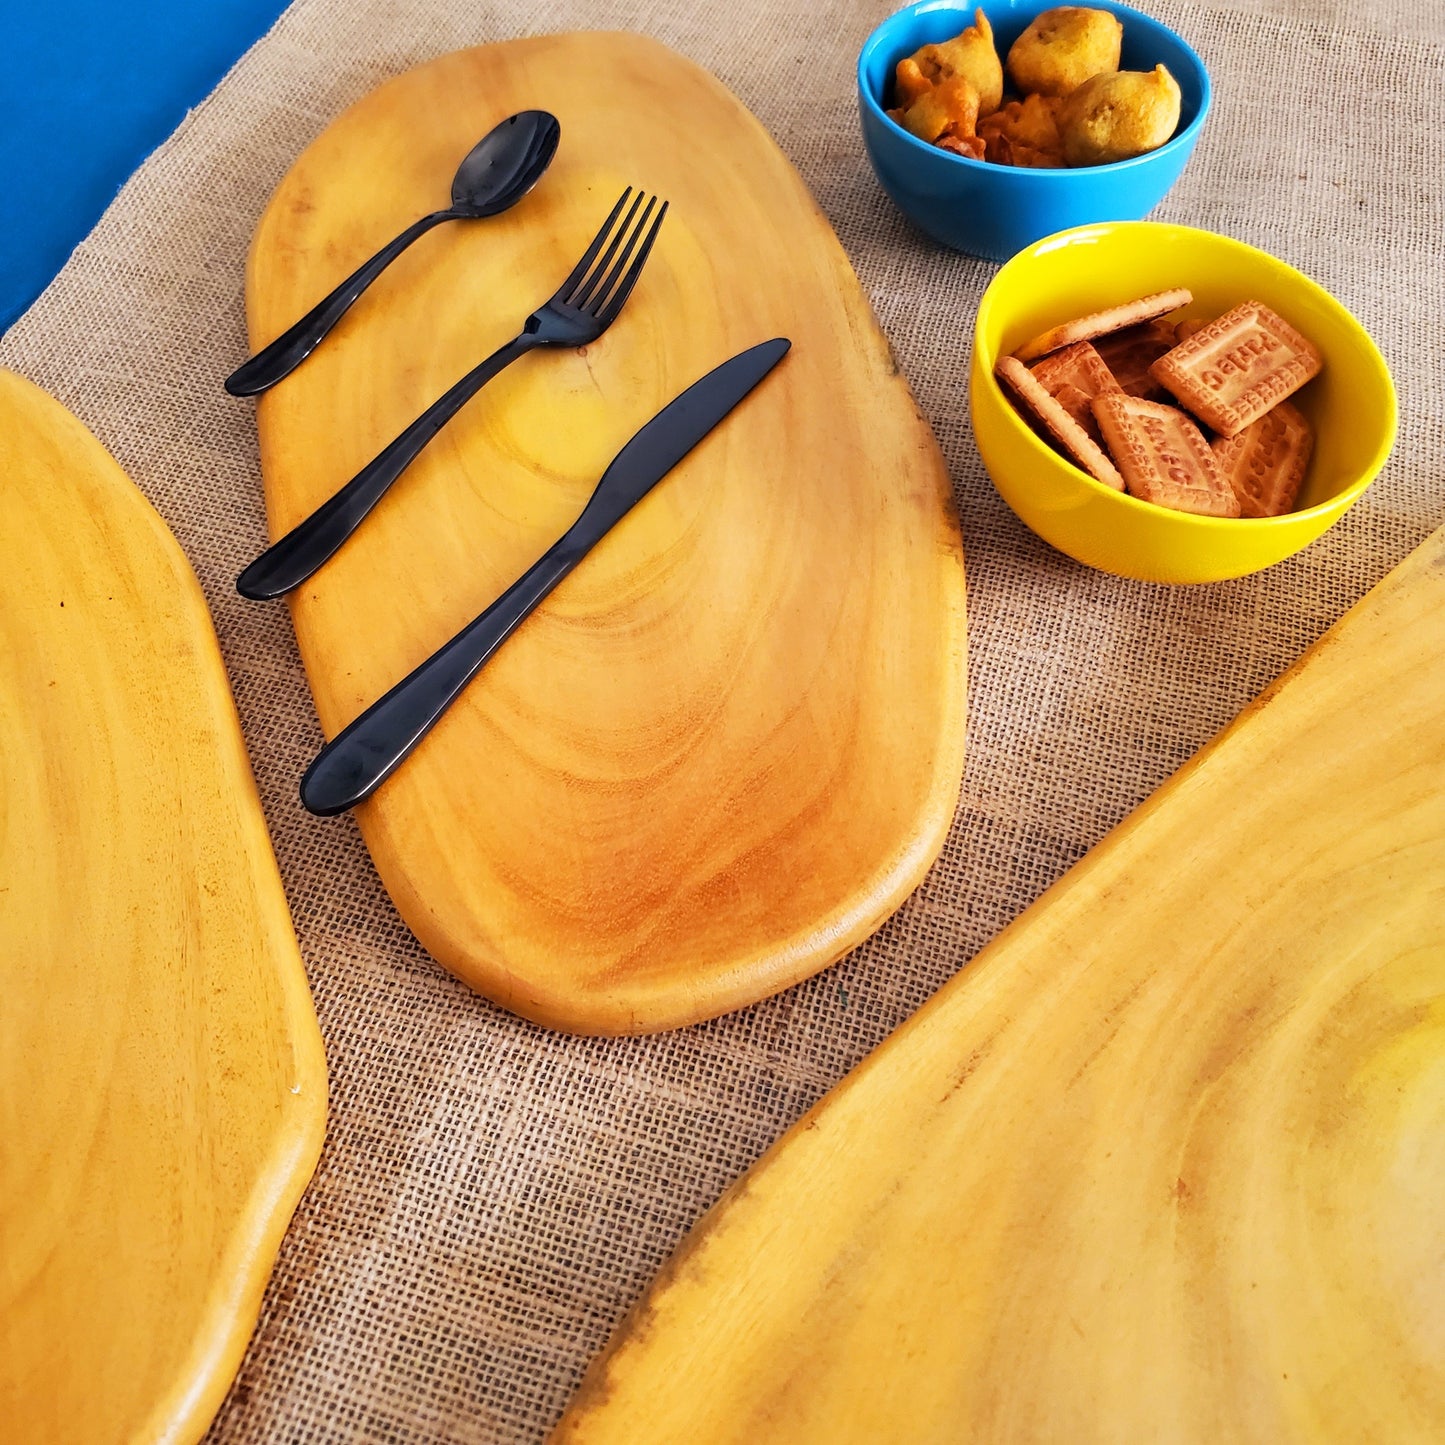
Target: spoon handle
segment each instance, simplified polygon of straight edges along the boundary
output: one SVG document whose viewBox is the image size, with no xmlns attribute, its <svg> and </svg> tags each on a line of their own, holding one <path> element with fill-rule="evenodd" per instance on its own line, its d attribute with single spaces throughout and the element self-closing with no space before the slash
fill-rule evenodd
<svg viewBox="0 0 1445 1445">
<path fill-rule="evenodd" d="M 234 397 L 253 396 L 271 387 L 291 373 L 314 349 L 377 276 L 414 241 L 441 222 L 460 217 L 458 212 L 449 209 L 432 213 L 413 223 L 343 281 L 325 298 L 271 343 L 236 369 L 224 382 L 225 390 Z"/>
<path fill-rule="evenodd" d="M 368 798 L 412 752 L 495 651 L 589 550 L 590 543 L 567 534 L 473 621 L 352 722 L 318 754 L 300 782 L 303 805 L 317 816 L 333 816 Z"/>
<path fill-rule="evenodd" d="M 342 546 L 399 476 L 454 414 L 485 384 L 516 359 L 543 343 L 527 331 L 502 347 L 457 382 L 336 493 L 257 558 L 238 576 L 237 590 L 251 600 L 267 600 L 287 593 L 309 578 Z"/>
</svg>

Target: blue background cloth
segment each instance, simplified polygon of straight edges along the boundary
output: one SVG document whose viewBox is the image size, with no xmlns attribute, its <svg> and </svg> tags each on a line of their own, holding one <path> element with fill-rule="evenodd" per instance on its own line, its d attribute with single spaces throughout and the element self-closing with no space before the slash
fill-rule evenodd
<svg viewBox="0 0 1445 1445">
<path fill-rule="evenodd" d="M 129 176 L 279 16 L 284 0 L 0 0 L 0 303 L 0 331 L 8 327 L 50 281 Z"/>
</svg>

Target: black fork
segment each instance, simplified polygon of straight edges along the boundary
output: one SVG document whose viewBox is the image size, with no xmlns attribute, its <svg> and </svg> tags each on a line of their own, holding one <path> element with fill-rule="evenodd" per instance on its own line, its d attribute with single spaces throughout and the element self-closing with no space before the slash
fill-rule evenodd
<svg viewBox="0 0 1445 1445">
<path fill-rule="evenodd" d="M 554 295 L 527 319 L 520 334 L 459 380 L 331 498 L 251 563 L 238 577 L 237 590 L 249 599 L 264 600 L 285 594 L 314 574 L 346 541 L 398 477 L 454 414 L 484 385 L 524 353 L 543 347 L 577 348 L 599 339 L 617 317 L 642 273 L 667 210 L 667 203 L 626 189 L 578 263 Z"/>
</svg>

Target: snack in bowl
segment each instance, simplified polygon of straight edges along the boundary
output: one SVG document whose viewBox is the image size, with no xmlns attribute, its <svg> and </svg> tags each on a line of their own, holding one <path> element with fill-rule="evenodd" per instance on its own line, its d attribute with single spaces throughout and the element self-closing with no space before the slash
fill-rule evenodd
<svg viewBox="0 0 1445 1445">
<path fill-rule="evenodd" d="M 1152 321 L 1128 327 L 1108 336 L 1097 338 L 1097 351 L 1122 390 L 1130 394 L 1152 400 L 1168 400 L 1168 394 L 1152 375 L 1150 369 L 1154 363 L 1179 343 L 1178 326 L 1165 316 Z"/>
<path fill-rule="evenodd" d="M 1158 148 L 1174 134 L 1179 122 L 1182 104 L 1180 86 L 1162 63 L 1149 73 L 1117 72 L 1092 76 L 1064 98 L 1057 120 L 1066 164 L 1077 167 L 1112 164 Z"/>
<path fill-rule="evenodd" d="M 1240 505 L 1228 483 L 1220 476 L 1211 447 L 1192 420 L 1176 408 L 1115 391 L 1094 398 L 1093 411 L 1109 451 L 1125 481 L 1128 494 L 1162 506 L 1206 516 L 1239 517 Z"/>
<path fill-rule="evenodd" d="M 1172 288 L 1049 327 L 995 363 L 996 375 L 1022 406 L 1025 417 L 1049 443 L 1095 479 L 1149 503 L 1199 515 L 1225 518 L 1278 516 L 1292 509 L 1299 495 L 1313 443 L 1312 428 L 1303 413 L 1283 400 L 1319 373 L 1323 361 L 1317 348 L 1271 309 L 1256 301 L 1243 302 L 1212 321 L 1170 319 L 1169 313 L 1193 301 L 1188 288 Z M 1220 434 L 1212 443 L 1202 426 Z"/>
<path fill-rule="evenodd" d="M 1058 449 L 1100 482 L 1119 491 L 1125 490 L 1125 481 L 1109 457 L 1050 392 L 1046 390 L 1022 362 L 1013 357 L 1002 357 L 996 370 L 1000 379 L 1009 385 L 1038 425 L 1038 429 Z"/>
<path fill-rule="evenodd" d="M 1007 74 L 1021 95 L 1004 102 L 1004 73 L 985 11 L 976 9 L 973 24 L 951 39 L 927 44 L 896 62 L 893 79 L 893 106 L 886 114 L 920 140 L 957 153 L 996 164 L 1036 168 L 1090 167 L 1128 159 L 1159 148 L 1176 133 L 1182 114 L 1182 91 L 1163 62 L 1147 72 L 1119 71 L 1124 27 L 1111 11 L 1066 5 L 1038 14 L 1008 50 Z"/>
<path fill-rule="evenodd" d="M 1003 89 L 1003 70 L 997 54 L 992 29 L 983 10 L 975 10 L 975 22 L 951 40 L 923 46 L 912 59 L 918 71 L 929 84 L 936 84 L 952 77 L 960 77 L 968 81 L 978 95 L 980 113 L 986 115 L 999 107 Z"/>
<path fill-rule="evenodd" d="M 899 122 L 920 139 L 981 158 L 984 144 L 976 135 L 975 128 L 980 99 L 972 85 L 962 77 L 952 77 L 928 89 L 905 110 L 896 113 Z"/>
<path fill-rule="evenodd" d="M 1020 361 L 1029 362 L 1076 342 L 1104 337 L 1161 317 L 1190 303 L 1193 294 L 1186 288 L 1172 288 L 1052 326 L 1022 345 L 1014 353 Z"/>
<path fill-rule="evenodd" d="M 1076 6 L 1062 6 L 1037 16 L 1010 47 L 1006 64 L 1008 76 L 1020 92 L 1061 98 L 1095 75 L 1119 70 L 1123 28 L 1117 18 L 1108 11 Z"/>
<path fill-rule="evenodd" d="M 997 164 L 1043 168 L 1055 168 L 1064 166 L 1063 144 L 1059 129 L 1058 116 L 1061 103 L 1057 98 L 1031 94 L 1022 99 L 1010 101 L 978 122 L 977 133 L 985 145 L 984 158 Z"/>
<path fill-rule="evenodd" d="M 1150 373 L 1179 400 L 1223 436 L 1231 438 L 1318 374 L 1323 362 L 1317 347 L 1263 303 L 1249 300 L 1211 322 L 1153 364 Z"/>
<path fill-rule="evenodd" d="M 1051 395 L 1098 446 L 1102 446 L 1102 438 L 1092 410 L 1093 399 L 1104 392 L 1119 389 L 1119 383 L 1098 352 L 1086 340 L 1071 345 L 1033 364 L 1029 369 L 1038 383 Z"/>
<path fill-rule="evenodd" d="M 1242 517 L 1281 516 L 1294 508 L 1302 485 L 1313 446 L 1313 433 L 1307 418 L 1289 402 L 1284 400 L 1232 438 L 1217 438 L 1212 445 L 1216 464 L 1239 500 Z"/>
</svg>

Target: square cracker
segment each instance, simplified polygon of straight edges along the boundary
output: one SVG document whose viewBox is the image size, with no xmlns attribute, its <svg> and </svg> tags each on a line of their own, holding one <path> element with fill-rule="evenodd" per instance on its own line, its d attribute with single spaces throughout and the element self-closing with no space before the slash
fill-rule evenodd
<svg viewBox="0 0 1445 1445">
<path fill-rule="evenodd" d="M 1225 313 L 1164 355 L 1150 367 L 1151 375 L 1190 411 L 1223 436 L 1231 438 L 1318 374 L 1324 362 L 1316 346 L 1260 301 L 1247 301 Z"/>
<path fill-rule="evenodd" d="M 1014 356 L 1027 363 L 1076 342 L 1089 340 L 1155 319 L 1192 302 L 1192 293 L 1183 287 L 1153 294 L 1057 325 L 1036 336 L 1015 351 Z"/>
<path fill-rule="evenodd" d="M 1093 404 L 1096 420 L 1132 496 L 1166 507 L 1199 515 L 1232 518 L 1240 516 L 1240 505 L 1229 485 L 1219 473 L 1211 448 L 1193 421 L 1177 409 L 1118 391 L 1096 397 Z"/>
<path fill-rule="evenodd" d="M 1124 480 L 1110 459 L 1048 391 L 1039 382 L 1024 364 L 1012 356 L 1004 356 L 996 363 L 996 375 L 1006 384 L 1037 419 L 1047 435 L 1064 455 L 1098 481 L 1116 490 L 1124 490 Z"/>
</svg>

